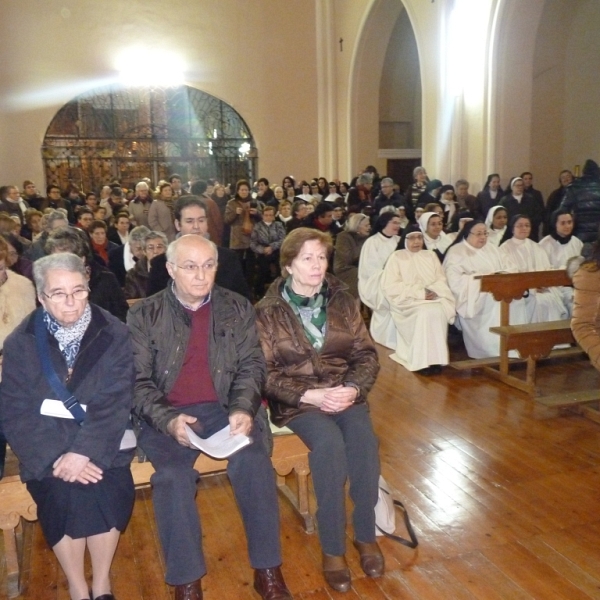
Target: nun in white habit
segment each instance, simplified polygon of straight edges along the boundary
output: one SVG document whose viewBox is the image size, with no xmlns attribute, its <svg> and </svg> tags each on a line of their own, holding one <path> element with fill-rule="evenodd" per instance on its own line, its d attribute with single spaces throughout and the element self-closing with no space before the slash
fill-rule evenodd
<svg viewBox="0 0 600 600">
<path fill-rule="evenodd" d="M 574 220 L 572 214 L 566 210 L 558 210 L 551 215 L 550 234 L 542 239 L 539 243 L 540 248 L 545 251 L 552 267 L 558 269 L 566 269 L 568 263 L 570 259 L 581 256 L 583 248 L 583 244 L 581 240 L 572 234 L 574 227 Z M 562 286 L 558 288 L 562 300 L 568 312 L 569 319 L 572 315 L 573 301 L 573 287 L 567 286 Z"/>
<path fill-rule="evenodd" d="M 438 258 L 433 251 L 425 250 L 422 232 L 415 227 L 409 227 L 403 234 L 399 250 L 393 253 L 386 262 L 381 280 L 382 293 L 389 304 L 392 318 L 396 331 L 396 342 L 395 351 L 390 357 L 410 371 L 418 371 L 424 374 L 440 373 L 442 365 L 448 364 L 447 332 L 449 323 L 453 323 L 455 318 L 455 301 Z"/>
<path fill-rule="evenodd" d="M 500 302 L 496 301 L 490 293 L 482 293 L 480 281 L 476 276 L 505 272 L 517 272 L 517 266 L 507 257 L 502 257 L 497 246 L 487 243 L 488 237 L 487 227 L 481 220 L 475 220 L 466 224 L 454 243 L 447 251 L 443 265 L 450 288 L 455 298 L 457 315 L 456 326 L 462 330 L 464 343 L 469 357 L 476 358 L 499 357 L 499 336 L 490 332 L 488 328 L 500 325 Z M 528 322 L 524 300 L 517 300 L 510 303 L 510 324 L 524 324 Z M 517 356 L 516 352 L 511 352 L 510 356 Z"/>
<path fill-rule="evenodd" d="M 508 216 L 506 209 L 502 205 L 497 205 L 490 208 L 485 219 L 485 224 L 488 229 L 488 243 L 492 243 L 496 246 L 499 246 L 506 231 Z"/>
<path fill-rule="evenodd" d="M 389 305 L 382 293 L 380 282 L 384 266 L 389 257 L 396 249 L 400 240 L 398 233 L 401 225 L 401 218 L 393 212 L 385 212 L 377 218 L 374 228 L 374 233 L 364 243 L 361 250 L 358 267 L 358 290 L 361 301 L 373 311 L 370 324 L 370 331 L 374 341 L 389 348 L 394 349 L 396 344 L 396 331 L 391 317 Z"/>
<path fill-rule="evenodd" d="M 429 250 L 433 250 L 437 255 L 441 263 L 446 251 L 452 243 L 452 241 L 443 230 L 443 222 L 441 217 L 435 212 L 425 212 L 418 218 L 418 224 L 423 234 L 425 247 Z"/>
<path fill-rule="evenodd" d="M 511 219 L 499 248 L 500 254 L 508 260 L 512 260 L 516 265 L 519 272 L 531 272 L 549 270 L 553 269 L 547 255 L 538 243 L 528 238 L 531 231 L 531 222 L 528 216 L 516 215 Z M 527 301 L 529 322 L 536 323 L 566 319 L 568 315 L 568 311 L 562 300 L 559 289 L 555 287 L 538 289 L 530 289 Z"/>
</svg>

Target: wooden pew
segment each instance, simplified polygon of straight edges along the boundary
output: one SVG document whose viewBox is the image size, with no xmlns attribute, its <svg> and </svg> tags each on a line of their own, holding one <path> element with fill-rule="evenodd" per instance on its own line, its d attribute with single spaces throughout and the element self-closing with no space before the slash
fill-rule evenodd
<svg viewBox="0 0 600 600">
<path fill-rule="evenodd" d="M 3 531 L 4 547 L 7 575 L 7 594 L 9 599 L 19 595 L 21 589 L 20 570 L 22 562 L 22 519 L 29 521 L 37 520 L 36 505 L 18 476 L 11 476 L 0 480 L 0 527 Z M 271 459 L 276 473 L 278 489 L 290 502 L 303 521 L 305 531 L 309 534 L 315 531 L 314 519 L 309 510 L 308 493 L 308 477 L 310 473 L 308 461 L 308 449 L 295 434 L 274 435 L 274 447 Z M 227 465 L 227 460 L 215 460 L 201 453 L 193 467 L 202 475 L 212 474 L 225 471 Z M 136 487 L 144 487 L 150 485 L 150 478 L 154 471 L 150 462 L 138 462 L 137 457 L 131 464 L 132 475 Z M 297 494 L 287 485 L 285 477 L 293 472 L 296 476 Z"/>
<path fill-rule="evenodd" d="M 468 360 L 451 363 L 454 368 L 460 369 L 481 368 L 490 376 L 534 396 L 539 394 L 535 384 L 536 364 L 541 358 L 568 356 L 582 353 L 581 349 L 577 347 L 560 350 L 552 350 L 556 344 L 575 344 L 570 325 L 570 320 L 566 320 L 520 325 L 510 325 L 510 302 L 521 299 L 526 291 L 530 289 L 559 286 L 570 286 L 572 283 L 564 270 L 549 270 L 536 272 L 518 273 L 503 273 L 480 276 L 481 284 L 481 291 L 491 293 L 496 301 L 500 301 L 500 325 L 489 330 L 500 336 L 500 354 L 498 358 Z M 527 367 L 525 380 L 510 374 L 510 363 L 527 360 Z M 509 350 L 517 350 L 522 360 L 509 359 Z"/>
</svg>

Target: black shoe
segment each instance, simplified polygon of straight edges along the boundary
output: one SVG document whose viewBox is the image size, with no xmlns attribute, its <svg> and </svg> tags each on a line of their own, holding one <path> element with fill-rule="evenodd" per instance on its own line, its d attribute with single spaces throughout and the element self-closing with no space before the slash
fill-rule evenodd
<svg viewBox="0 0 600 600">
<path fill-rule="evenodd" d="M 432 374 L 430 367 L 429 367 L 414 371 L 414 373 L 420 375 L 424 376 L 428 376 Z"/>
<path fill-rule="evenodd" d="M 435 364 L 430 366 L 430 373 L 433 375 L 441 374 L 443 370 L 443 366 L 439 364 Z"/>
</svg>

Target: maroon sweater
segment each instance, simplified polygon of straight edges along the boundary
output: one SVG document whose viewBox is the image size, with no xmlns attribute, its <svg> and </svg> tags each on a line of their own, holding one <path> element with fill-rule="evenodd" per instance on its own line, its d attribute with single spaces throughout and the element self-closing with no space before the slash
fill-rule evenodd
<svg viewBox="0 0 600 600">
<path fill-rule="evenodd" d="M 209 302 L 194 312 L 186 309 L 192 320 L 190 336 L 182 367 L 173 387 L 166 398 L 173 407 L 179 407 L 202 403 L 218 401 L 218 396 L 213 383 L 209 365 L 209 339 L 211 312 L 211 303 Z"/>
</svg>

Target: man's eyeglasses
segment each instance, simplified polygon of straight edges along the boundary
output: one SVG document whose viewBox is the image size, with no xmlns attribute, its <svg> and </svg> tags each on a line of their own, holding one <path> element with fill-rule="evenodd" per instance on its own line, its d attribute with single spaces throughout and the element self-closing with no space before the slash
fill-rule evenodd
<svg viewBox="0 0 600 600">
<path fill-rule="evenodd" d="M 217 267 L 217 262 L 211 261 L 201 265 L 189 263 L 182 265 L 178 265 L 175 263 L 169 263 L 181 269 L 188 274 L 197 273 L 201 270 L 204 272 L 210 272 L 214 271 Z"/>
</svg>

